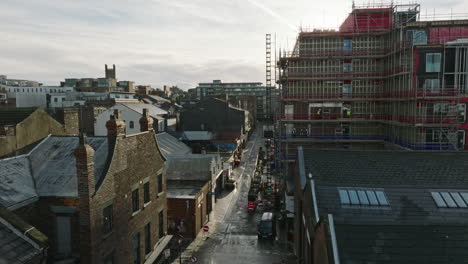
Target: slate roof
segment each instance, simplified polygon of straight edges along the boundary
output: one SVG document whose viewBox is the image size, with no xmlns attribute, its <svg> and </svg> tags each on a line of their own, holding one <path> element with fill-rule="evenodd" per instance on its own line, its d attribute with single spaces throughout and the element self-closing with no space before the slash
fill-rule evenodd
<svg viewBox="0 0 468 264">
<path fill-rule="evenodd" d="M 29 262 L 33 259 L 42 258 L 42 250 L 47 247 L 46 243 L 47 239 L 43 234 L 23 221 L 15 215 L 4 208 L 0 206 L 0 263 L 16 264 L 31 263 L 37 263 L 35 262 Z"/>
<path fill-rule="evenodd" d="M 193 180 L 208 181 L 212 179 L 216 176 L 221 172 L 222 168 L 221 160 L 219 154 L 190 154 L 186 155 L 171 155 L 167 161 L 166 166 L 166 174 L 167 180 Z"/>
<path fill-rule="evenodd" d="M 417 186 L 436 186 L 440 188 L 458 186 L 468 186 L 468 152 L 424 152 L 402 151 L 370 151 L 328 150 L 304 150 L 304 160 L 306 173 L 311 172 L 314 179 L 318 182 L 338 183 L 350 186 L 371 185 L 401 185 L 403 184 Z"/>
<path fill-rule="evenodd" d="M 191 150 L 187 145 L 180 141 L 176 138 L 169 134 L 164 132 L 165 133 L 161 133 L 155 134 L 156 139 L 159 149 L 161 152 L 164 158 L 166 159 L 171 155 L 191 154 Z"/>
<path fill-rule="evenodd" d="M 17 263 L 26 263 L 32 258 L 41 254 L 41 251 L 33 246 L 32 244 L 19 234 L 5 225 L 0 221 L 0 263 L 16 264 Z"/>
<path fill-rule="evenodd" d="M 300 180 L 302 186 L 312 181 L 303 177 L 310 172 L 314 181 L 319 215 L 323 217 L 329 214 L 333 215 L 341 263 L 460 263 L 468 259 L 468 208 L 437 208 L 430 191 L 468 191 L 468 152 L 427 152 L 323 150 L 303 150 L 304 173 Z M 338 188 L 349 188 L 384 191 L 390 206 L 362 206 L 341 204 Z"/>
<path fill-rule="evenodd" d="M 77 185 L 75 159 L 73 152 L 77 147 L 79 143 L 78 137 L 74 137 L 48 136 L 28 154 L 0 160 L 0 204 L 6 207 L 19 207 L 42 196 L 77 197 Z M 97 184 L 104 174 L 108 153 L 107 137 L 88 137 L 88 143 L 95 151 L 94 160 L 95 178 Z"/>
<path fill-rule="evenodd" d="M 452 263 L 467 263 L 468 257 L 468 226 L 428 225 L 401 226 L 383 225 L 374 226 L 366 225 L 335 225 L 337 237 L 337 242 L 340 258 L 340 263 L 346 264 L 377 263 L 396 263 L 429 264 Z"/>
<path fill-rule="evenodd" d="M 38 108 L 0 108 L 0 125 L 15 125 L 21 122 L 32 114 Z"/>
<path fill-rule="evenodd" d="M 146 95 L 149 97 L 158 102 L 166 102 L 170 103 L 171 101 L 162 97 L 155 95 Z"/>
</svg>

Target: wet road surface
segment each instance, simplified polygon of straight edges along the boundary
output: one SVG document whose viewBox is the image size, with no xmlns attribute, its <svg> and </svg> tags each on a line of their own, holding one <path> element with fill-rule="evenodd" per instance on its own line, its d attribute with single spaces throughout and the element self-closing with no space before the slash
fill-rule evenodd
<svg viewBox="0 0 468 264">
<path fill-rule="evenodd" d="M 210 229 L 208 233 L 200 233 L 196 240 L 192 243 L 182 255 L 184 260 L 191 264 L 189 260 L 190 256 L 195 256 L 198 263 L 220 263 L 224 264 L 245 263 L 249 264 L 260 263 L 282 263 L 281 261 L 291 257 L 291 253 L 287 249 L 286 243 L 278 240 L 268 240 L 264 239 L 260 240 L 257 237 L 257 224 L 261 217 L 262 212 L 258 211 L 253 214 L 247 213 L 247 195 L 250 185 L 250 176 L 254 174 L 259 147 L 262 147 L 264 142 L 259 128 L 252 135 L 243 153 L 242 158 L 241 165 L 233 171 L 234 178 L 237 178 L 237 187 L 234 191 L 228 192 L 225 191 L 218 200 L 212 213 L 208 225 Z"/>
</svg>

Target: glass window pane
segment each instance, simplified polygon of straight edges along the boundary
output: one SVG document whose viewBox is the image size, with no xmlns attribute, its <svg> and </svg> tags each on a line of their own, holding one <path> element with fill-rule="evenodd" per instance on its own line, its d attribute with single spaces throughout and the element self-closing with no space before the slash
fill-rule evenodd
<svg viewBox="0 0 468 264">
<path fill-rule="evenodd" d="M 461 192 L 459 193 L 464 200 L 467 205 L 468 203 L 468 192 Z"/>
<path fill-rule="evenodd" d="M 383 191 L 377 191 L 375 192 L 380 205 L 389 205 L 388 201 L 387 200 Z"/>
<path fill-rule="evenodd" d="M 440 194 L 441 193 L 435 192 L 431 192 L 431 194 L 438 208 L 439 207 L 447 207 L 447 205 L 443 199 L 442 198 Z"/>
<path fill-rule="evenodd" d="M 427 35 L 425 31 L 423 30 L 417 30 L 413 31 L 413 45 L 423 45 L 427 44 Z"/>
<path fill-rule="evenodd" d="M 343 47 L 344 51 L 351 51 L 352 49 L 352 40 L 350 39 L 347 39 L 343 40 Z"/>
<path fill-rule="evenodd" d="M 449 207 L 457 207 L 456 203 L 454 201 L 448 192 L 442 192 L 440 193 L 444 200 L 448 206 Z"/>
<path fill-rule="evenodd" d="M 366 191 L 368 199 L 369 199 L 371 205 L 379 205 L 377 198 L 374 192 L 375 191 Z"/>
<path fill-rule="evenodd" d="M 361 204 L 364 205 L 368 205 L 370 204 L 368 198 L 367 200 L 366 192 L 364 191 L 359 190 L 358 192 L 358 196 Z"/>
<path fill-rule="evenodd" d="M 348 193 L 350 198 L 351 204 L 355 205 L 359 205 L 360 204 L 357 193 L 353 190 L 349 190 Z"/>
<path fill-rule="evenodd" d="M 466 208 L 467 206 L 467 205 L 462 198 L 458 192 L 452 192 L 450 193 L 452 197 L 458 206 L 458 207 L 462 208 Z"/>
<path fill-rule="evenodd" d="M 348 194 L 346 190 L 339 190 L 339 193 L 341 204 L 350 204 L 350 200 Z"/>
</svg>

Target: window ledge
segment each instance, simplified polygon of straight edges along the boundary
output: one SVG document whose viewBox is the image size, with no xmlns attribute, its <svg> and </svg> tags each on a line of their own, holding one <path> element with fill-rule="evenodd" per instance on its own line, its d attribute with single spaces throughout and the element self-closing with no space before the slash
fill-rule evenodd
<svg viewBox="0 0 468 264">
<path fill-rule="evenodd" d="M 148 201 L 150 202 L 144 203 L 143 208 L 145 208 L 150 204 L 151 204 L 152 201 Z"/>
<path fill-rule="evenodd" d="M 105 240 L 113 234 L 113 230 L 112 230 L 107 233 L 103 235 L 102 240 Z"/>
<path fill-rule="evenodd" d="M 145 256 L 145 260 L 149 258 L 153 252 L 153 250 L 151 251 L 147 254 Z"/>
<path fill-rule="evenodd" d="M 157 194 L 157 198 L 159 198 L 164 194 L 164 190 L 163 192 L 161 192 Z"/>
<path fill-rule="evenodd" d="M 133 217 L 134 216 L 140 212 L 142 210 L 140 209 L 138 210 L 133 212 L 131 216 Z"/>
</svg>

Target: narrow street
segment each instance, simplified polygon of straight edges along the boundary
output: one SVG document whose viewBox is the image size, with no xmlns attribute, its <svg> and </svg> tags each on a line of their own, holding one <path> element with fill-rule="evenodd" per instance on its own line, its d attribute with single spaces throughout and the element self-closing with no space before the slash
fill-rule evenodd
<svg viewBox="0 0 468 264">
<path fill-rule="evenodd" d="M 218 199 L 215 207 L 210 217 L 208 234 L 201 232 L 198 236 L 190 245 L 182 255 L 184 263 L 191 263 L 189 260 L 190 256 L 195 256 L 198 261 L 195 263 L 224 263 L 252 263 L 282 263 L 283 258 L 285 261 L 292 255 L 287 249 L 286 243 L 277 239 L 275 241 L 271 240 L 258 240 L 257 235 L 257 224 L 261 217 L 262 212 L 258 211 L 253 214 L 247 213 L 247 196 L 250 185 L 250 179 L 255 169 L 258 152 L 260 147 L 262 147 L 264 142 L 262 137 L 261 128 L 257 128 L 252 135 L 242 155 L 242 160 L 240 166 L 233 171 L 234 177 L 237 181 L 237 188 L 232 191 L 224 191 Z"/>
</svg>

